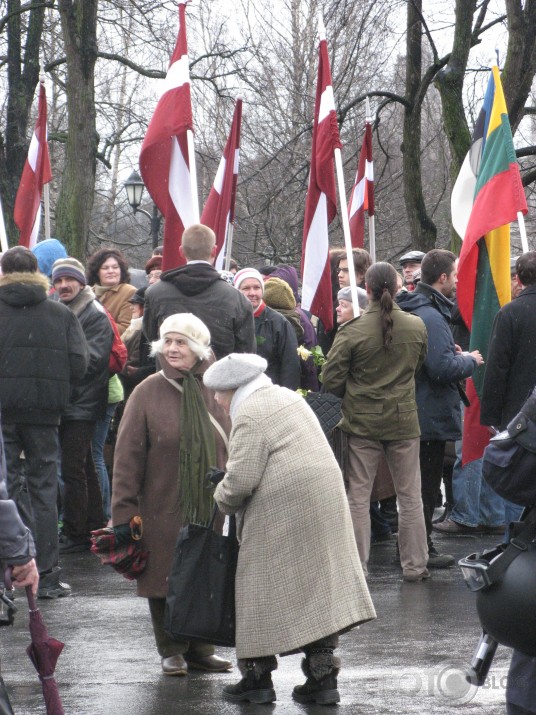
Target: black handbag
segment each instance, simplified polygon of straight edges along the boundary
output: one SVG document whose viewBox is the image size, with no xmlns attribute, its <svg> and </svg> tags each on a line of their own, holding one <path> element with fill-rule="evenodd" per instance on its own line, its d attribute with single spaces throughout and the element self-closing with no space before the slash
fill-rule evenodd
<svg viewBox="0 0 536 715">
<path fill-rule="evenodd" d="M 342 398 L 338 397 L 331 393 L 315 392 L 308 392 L 305 398 L 306 402 L 310 406 L 320 423 L 325 435 L 329 438 L 332 432 L 342 417 Z"/>
<path fill-rule="evenodd" d="M 235 578 L 239 547 L 236 535 L 236 521 L 234 515 L 229 518 L 229 533 L 225 536 L 214 532 L 213 525 L 218 510 L 216 505 L 208 526 L 189 524 L 181 530 L 176 547 L 172 568 L 168 581 L 168 592 L 166 600 L 164 627 L 170 637 L 176 639 L 194 639 L 217 645 L 235 646 Z"/>
<path fill-rule="evenodd" d="M 508 425 L 506 430 L 493 437 L 484 451 L 482 467 L 482 473 L 484 478 L 489 485 L 499 496 L 521 506 L 528 506 L 536 503 L 536 388 L 527 400 L 518 414 Z"/>
</svg>

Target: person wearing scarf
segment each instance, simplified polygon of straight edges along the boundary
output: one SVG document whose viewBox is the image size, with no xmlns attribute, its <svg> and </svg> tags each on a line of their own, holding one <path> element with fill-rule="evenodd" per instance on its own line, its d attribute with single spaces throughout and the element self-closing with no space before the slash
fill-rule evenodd
<svg viewBox="0 0 536 715">
<path fill-rule="evenodd" d="M 215 391 L 215 399 L 230 414 L 232 425 L 226 474 L 217 486 L 214 496 L 220 510 L 227 515 L 236 514 L 237 534 L 240 544 L 235 585 L 236 621 L 236 649 L 241 681 L 223 688 L 223 697 L 233 702 L 269 703 L 276 699 L 271 673 L 277 666 L 276 656 L 302 651 L 305 656 L 302 665 L 307 681 L 293 689 L 292 698 L 301 703 L 335 704 L 340 698 L 336 682 L 341 660 L 334 654 L 340 633 L 374 618 L 375 613 L 360 564 L 341 472 L 315 415 L 301 396 L 272 383 L 265 373 L 267 362 L 258 355 L 233 353 L 213 364 L 204 375 L 204 383 Z"/>
<path fill-rule="evenodd" d="M 264 297 L 264 282 L 262 274 L 254 268 L 244 268 L 237 272 L 234 279 L 234 285 L 251 303 L 253 310 L 257 348 L 257 353 L 267 360 L 268 366 L 265 374 L 276 384 L 294 390 L 300 386 L 301 372 L 300 362 L 297 351 L 298 347 L 298 342 L 295 331 L 288 319 L 265 304 Z"/>
<path fill-rule="evenodd" d="M 228 418 L 215 402 L 212 393 L 202 384 L 202 375 L 214 359 L 210 344 L 210 333 L 204 323 L 191 313 L 181 313 L 167 317 L 159 328 L 160 340 L 153 342 L 153 353 L 157 356 L 162 369 L 139 384 L 128 399 L 120 425 L 115 451 L 112 502 L 112 522 L 118 533 L 128 531 L 125 527 L 134 516 L 141 515 L 143 533 L 140 547 L 150 552 L 146 567 L 137 579 L 137 594 L 148 599 L 157 648 L 162 660 L 162 671 L 168 675 L 186 675 L 189 668 L 223 673 L 231 668 L 231 663 L 214 655 L 214 646 L 201 642 L 171 640 L 163 628 L 167 578 L 171 569 L 175 545 L 180 530 L 187 522 L 208 523 L 212 509 L 211 493 L 206 487 L 205 476 L 211 466 L 224 467 L 227 453 L 226 446 L 230 426 Z"/>
</svg>

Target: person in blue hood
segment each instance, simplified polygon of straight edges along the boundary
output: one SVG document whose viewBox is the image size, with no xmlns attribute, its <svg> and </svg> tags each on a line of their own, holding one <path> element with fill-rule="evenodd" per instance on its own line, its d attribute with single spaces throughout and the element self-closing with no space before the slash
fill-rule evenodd
<svg viewBox="0 0 536 715">
<path fill-rule="evenodd" d="M 37 259 L 39 271 L 50 279 L 52 275 L 52 267 L 55 261 L 58 259 L 67 257 L 67 252 L 63 244 L 57 238 L 50 238 L 39 242 L 31 249 Z"/>
</svg>

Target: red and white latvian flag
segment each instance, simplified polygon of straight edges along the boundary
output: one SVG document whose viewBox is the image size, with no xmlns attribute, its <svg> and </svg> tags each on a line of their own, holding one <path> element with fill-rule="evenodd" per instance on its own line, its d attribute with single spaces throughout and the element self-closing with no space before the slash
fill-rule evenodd
<svg viewBox="0 0 536 715">
<path fill-rule="evenodd" d="M 306 200 L 302 249 L 302 308 L 310 311 L 321 320 L 326 330 L 333 328 L 333 310 L 331 277 L 329 257 L 328 226 L 336 215 L 336 187 L 334 167 L 334 150 L 341 147 L 338 128 L 326 40 L 322 37 L 320 41 L 318 78 L 316 93 L 313 129 L 311 163 L 308 190 Z"/>
<path fill-rule="evenodd" d="M 223 265 L 228 227 L 234 220 L 234 212 L 236 196 L 236 189 L 239 165 L 239 152 L 242 109 L 242 100 L 237 98 L 231 127 L 225 148 L 210 192 L 206 202 L 200 219 L 201 223 L 212 228 L 216 235 L 216 245 L 217 251 L 215 263 L 216 269 L 221 270 Z"/>
<path fill-rule="evenodd" d="M 364 136 L 359 158 L 358 168 L 348 207 L 352 248 L 364 248 L 364 217 L 366 210 L 369 216 L 374 216 L 374 182 L 372 156 L 372 128 L 370 123 L 366 122 Z"/>
<path fill-rule="evenodd" d="M 177 41 L 163 85 L 161 95 L 147 130 L 140 153 L 139 166 L 143 180 L 153 200 L 165 218 L 164 236 L 163 270 L 169 270 L 185 263 L 179 252 L 182 235 L 185 228 L 199 221 L 199 212 L 190 176 L 191 167 L 196 158 L 189 156 L 187 137 L 187 130 L 193 130 L 193 124 L 185 18 L 186 1 L 179 2 L 179 27 Z"/>
<path fill-rule="evenodd" d="M 14 205 L 14 220 L 20 231 L 19 245 L 25 246 L 30 249 L 36 245 L 40 226 L 41 212 L 41 199 L 44 184 L 50 182 L 52 178 L 48 148 L 47 135 L 47 112 L 46 95 L 44 83 L 41 83 L 39 93 L 38 116 L 33 135 L 31 140 L 27 158 L 22 174 Z"/>
</svg>

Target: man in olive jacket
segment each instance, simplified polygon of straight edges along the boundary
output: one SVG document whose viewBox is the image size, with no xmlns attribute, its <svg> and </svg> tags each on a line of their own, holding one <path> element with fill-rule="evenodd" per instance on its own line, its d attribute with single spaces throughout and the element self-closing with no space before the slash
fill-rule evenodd
<svg viewBox="0 0 536 715">
<path fill-rule="evenodd" d="M 48 300 L 48 279 L 38 272 L 37 260 L 32 252 L 23 247 L 16 247 L 3 254 L 1 265 L 3 274 L 0 281 L 0 400 L 6 456 L 8 493 L 15 502 L 20 501 L 20 454 L 25 451 L 25 477 L 33 518 L 24 513 L 36 542 L 37 562 L 41 578 L 39 596 L 52 598 L 70 593 L 68 586 L 60 584 L 59 574 L 57 494 L 58 484 L 58 430 L 61 413 L 68 404 L 72 385 L 83 377 L 88 363 L 88 348 L 80 323 L 71 311 L 56 301 Z"/>
</svg>

